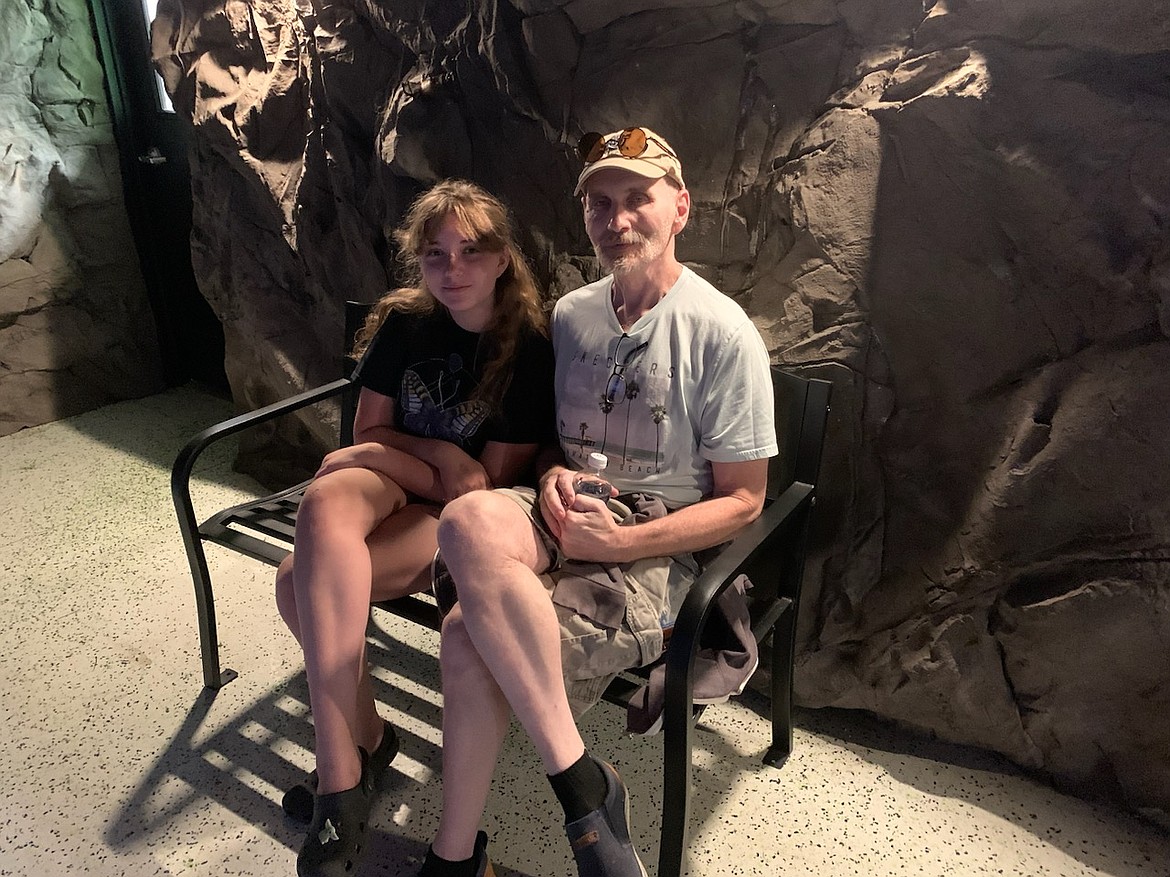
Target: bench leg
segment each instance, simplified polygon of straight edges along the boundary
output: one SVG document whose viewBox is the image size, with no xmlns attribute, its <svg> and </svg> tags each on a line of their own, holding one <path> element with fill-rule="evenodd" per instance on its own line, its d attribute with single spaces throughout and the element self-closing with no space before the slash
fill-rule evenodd
<svg viewBox="0 0 1170 877">
<path fill-rule="evenodd" d="M 773 629 L 772 643 L 771 690 L 772 743 L 763 759 L 764 763 L 777 768 L 782 767 L 792 752 L 793 742 L 792 712 L 793 664 L 793 655 L 795 631 L 795 614 L 790 607 L 782 616 Z"/>
<path fill-rule="evenodd" d="M 694 720 L 688 694 L 672 690 L 668 681 L 664 710 L 663 789 L 663 808 L 658 870 L 658 877 L 681 877 L 683 869 L 691 805 L 691 758 Z"/>
<path fill-rule="evenodd" d="M 199 628 L 204 686 L 209 689 L 218 689 L 232 681 L 237 675 L 234 670 L 220 668 L 217 631 L 212 585 L 201 540 L 197 538 L 188 542 L 188 555 L 194 584 Z"/>
</svg>

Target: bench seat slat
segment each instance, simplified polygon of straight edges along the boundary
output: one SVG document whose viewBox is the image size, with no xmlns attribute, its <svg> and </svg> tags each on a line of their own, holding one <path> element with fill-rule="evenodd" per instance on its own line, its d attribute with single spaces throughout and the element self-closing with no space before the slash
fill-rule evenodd
<svg viewBox="0 0 1170 877">
<path fill-rule="evenodd" d="M 253 515 L 239 515 L 224 523 L 225 526 L 255 530 L 267 536 L 284 541 L 291 545 L 294 539 L 296 519 L 295 514 L 270 514 L 261 512 Z"/>
<path fill-rule="evenodd" d="M 217 526 L 207 530 L 200 528 L 200 534 L 203 539 L 236 551 L 254 559 L 277 567 L 291 552 L 290 548 L 257 538 L 248 533 L 226 527 Z"/>
</svg>

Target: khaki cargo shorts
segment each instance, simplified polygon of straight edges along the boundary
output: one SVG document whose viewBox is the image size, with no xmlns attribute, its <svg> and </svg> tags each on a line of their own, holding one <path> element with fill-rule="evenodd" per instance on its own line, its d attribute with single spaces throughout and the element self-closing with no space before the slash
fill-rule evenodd
<svg viewBox="0 0 1170 877">
<path fill-rule="evenodd" d="M 599 700 L 609 682 L 622 670 L 649 664 L 663 653 L 663 629 L 672 626 L 684 598 L 700 570 L 692 554 L 647 558 L 623 564 L 603 564 L 566 559 L 542 519 L 535 490 L 519 487 L 496 490 L 524 508 L 553 560 L 550 570 L 539 576 L 550 594 L 560 625 L 562 666 L 568 700 L 576 718 Z M 633 520 L 633 509 L 617 499 L 610 499 L 608 506 L 618 524 Z"/>
</svg>

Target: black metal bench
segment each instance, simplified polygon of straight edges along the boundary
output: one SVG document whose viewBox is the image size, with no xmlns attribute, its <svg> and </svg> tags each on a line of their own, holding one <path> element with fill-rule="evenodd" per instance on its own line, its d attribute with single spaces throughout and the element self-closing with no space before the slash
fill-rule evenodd
<svg viewBox="0 0 1170 877">
<path fill-rule="evenodd" d="M 748 574 L 754 585 L 748 593 L 754 635 L 758 643 L 772 636 L 771 697 L 772 740 L 763 761 L 780 768 L 792 750 L 792 679 L 797 611 L 832 385 L 824 380 L 804 379 L 773 367 L 772 372 L 780 455 L 770 460 L 766 503 L 763 513 L 709 560 L 684 602 L 662 660 L 666 665 L 662 831 L 658 875 L 674 877 L 682 872 L 691 800 L 691 757 L 694 722 L 704 709 L 693 702 L 694 668 L 701 635 L 717 599 L 739 574 Z M 226 437 L 325 400 L 341 397 L 341 444 L 351 444 L 357 386 L 349 376 L 208 428 L 192 438 L 179 454 L 172 468 L 172 494 L 195 585 L 205 687 L 216 689 L 231 681 L 237 673 L 220 667 L 213 592 L 203 542 L 212 542 L 276 567 L 291 550 L 298 506 L 307 482 L 218 512 L 199 524 L 190 497 L 190 480 L 195 461 L 208 446 Z M 430 597 L 414 596 L 378 603 L 374 606 L 437 631 L 438 612 Z M 625 706 L 650 670 L 649 666 L 619 677 L 604 694 L 607 701 Z M 350 302 L 346 308 L 346 344 L 350 343 L 369 306 Z"/>
</svg>

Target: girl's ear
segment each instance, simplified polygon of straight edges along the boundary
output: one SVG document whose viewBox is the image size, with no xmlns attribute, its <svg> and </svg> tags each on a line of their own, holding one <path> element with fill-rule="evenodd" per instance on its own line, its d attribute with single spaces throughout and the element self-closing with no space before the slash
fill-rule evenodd
<svg viewBox="0 0 1170 877">
<path fill-rule="evenodd" d="M 509 250 L 506 248 L 500 252 L 498 268 L 495 275 L 497 280 L 503 274 L 509 265 L 511 260 L 511 255 Z"/>
</svg>

